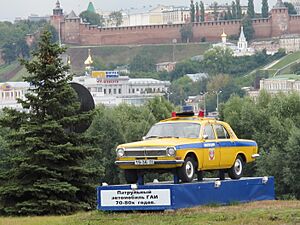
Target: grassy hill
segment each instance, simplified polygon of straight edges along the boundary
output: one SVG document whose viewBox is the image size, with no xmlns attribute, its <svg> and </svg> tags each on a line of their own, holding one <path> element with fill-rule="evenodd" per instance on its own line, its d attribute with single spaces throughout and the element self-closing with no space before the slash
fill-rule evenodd
<svg viewBox="0 0 300 225">
<path fill-rule="evenodd" d="M 292 53 L 291 53 L 287 55 L 281 59 L 275 62 L 268 66 L 267 66 L 266 70 L 268 70 L 269 71 L 271 75 L 288 74 L 292 73 L 291 72 L 290 69 L 292 65 L 298 62 L 300 62 L 300 51 Z"/>
<path fill-rule="evenodd" d="M 84 62 L 88 55 L 88 49 L 91 49 L 92 55 L 94 59 L 98 60 L 106 65 L 111 63 L 118 64 L 128 64 L 137 54 L 141 52 L 145 52 L 155 59 L 156 63 L 157 62 L 173 61 L 173 49 L 174 51 L 174 57 L 175 61 L 179 61 L 190 58 L 196 55 L 201 55 L 211 46 L 207 43 L 190 43 L 188 44 L 176 44 L 175 46 L 170 44 L 154 45 L 114 46 L 100 46 L 95 47 L 91 46 L 70 46 L 67 51 L 67 53 L 71 58 L 71 66 L 73 72 L 78 73 L 82 73 L 84 69 Z"/>
<path fill-rule="evenodd" d="M 222 224 L 226 225 L 237 224 L 260 224 L 264 225 L 295 224 L 300 224 L 300 201 L 263 201 L 261 202 L 257 202 L 227 206 L 207 206 L 168 212 L 147 212 L 109 213 L 97 211 L 76 214 L 69 216 L 56 216 L 34 217 L 0 217 L 0 225 L 94 225 L 98 224 L 113 225 L 137 225 L 141 224 L 146 225 L 167 225 Z"/>
<path fill-rule="evenodd" d="M 88 49 L 91 49 L 93 58 L 95 60 L 97 60 L 106 65 L 113 63 L 116 64 L 128 64 L 132 59 L 136 55 L 141 52 L 145 52 L 155 59 L 156 62 L 173 61 L 173 49 L 175 61 L 179 61 L 190 58 L 193 56 L 202 54 L 211 46 L 207 43 L 202 43 L 198 44 L 192 43 L 187 44 L 178 44 L 176 44 L 175 48 L 172 44 L 156 45 L 143 45 L 121 46 L 69 46 L 67 53 L 71 58 L 71 71 L 74 73 L 79 74 L 83 73 L 84 69 L 84 62 L 88 55 Z M 26 70 L 21 66 L 20 66 L 18 62 L 14 62 L 13 64 L 0 66 L 0 82 L 11 81 L 21 81 L 23 76 L 27 74 Z"/>
</svg>

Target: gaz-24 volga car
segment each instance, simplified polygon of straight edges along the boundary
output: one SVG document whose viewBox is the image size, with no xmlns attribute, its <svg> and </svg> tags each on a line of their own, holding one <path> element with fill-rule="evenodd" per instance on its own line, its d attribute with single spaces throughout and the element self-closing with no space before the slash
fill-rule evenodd
<svg viewBox="0 0 300 225">
<path fill-rule="evenodd" d="M 120 168 L 125 170 L 125 178 L 128 183 L 133 183 L 137 182 L 139 173 L 154 172 L 163 172 L 170 171 L 177 174 L 179 178 L 182 182 L 191 182 L 196 174 L 202 171 L 221 170 L 219 171 L 228 172 L 228 176 L 232 179 L 238 179 L 242 177 L 245 163 L 253 162 L 259 155 L 256 142 L 251 140 L 238 139 L 231 127 L 227 123 L 211 118 L 205 118 L 196 116 L 190 111 L 185 113 L 178 113 L 171 118 L 159 122 L 152 126 L 148 133 L 141 141 L 119 145 L 116 150 L 117 157 L 115 162 Z"/>
</svg>

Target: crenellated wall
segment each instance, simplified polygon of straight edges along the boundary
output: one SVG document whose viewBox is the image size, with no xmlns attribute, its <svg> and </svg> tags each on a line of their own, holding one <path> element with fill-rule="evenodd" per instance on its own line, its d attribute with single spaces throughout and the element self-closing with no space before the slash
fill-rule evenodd
<svg viewBox="0 0 300 225">
<path fill-rule="evenodd" d="M 150 44 L 171 43 L 175 38 L 177 42 L 181 42 L 180 29 L 184 26 L 183 24 L 163 25 L 149 25 L 145 26 L 123 27 L 101 28 L 80 22 L 80 19 L 66 19 L 61 25 L 61 32 L 63 42 L 71 44 L 86 45 L 119 45 L 142 44 Z M 253 27 L 255 31 L 254 38 L 260 38 L 277 37 L 289 33 L 300 33 L 300 16 L 289 16 L 286 8 L 275 9 L 272 9 L 270 17 L 265 19 L 253 19 Z M 197 23 L 193 23 L 193 38 L 190 42 L 200 42 L 203 37 L 208 41 L 219 41 L 223 29 L 228 36 L 235 35 L 239 35 L 241 24 L 241 20 L 230 20 L 228 21 L 216 21 Z"/>
</svg>

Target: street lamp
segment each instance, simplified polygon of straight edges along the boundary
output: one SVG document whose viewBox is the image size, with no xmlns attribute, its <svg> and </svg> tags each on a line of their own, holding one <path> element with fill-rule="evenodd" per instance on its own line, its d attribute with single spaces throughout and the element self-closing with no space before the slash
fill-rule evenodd
<svg viewBox="0 0 300 225">
<path fill-rule="evenodd" d="M 219 104 L 219 94 L 223 93 L 222 92 L 221 89 L 220 91 L 216 91 L 215 93 L 217 97 L 217 104 L 216 109 L 218 116 L 219 114 L 219 106 L 218 108 Z"/>
</svg>

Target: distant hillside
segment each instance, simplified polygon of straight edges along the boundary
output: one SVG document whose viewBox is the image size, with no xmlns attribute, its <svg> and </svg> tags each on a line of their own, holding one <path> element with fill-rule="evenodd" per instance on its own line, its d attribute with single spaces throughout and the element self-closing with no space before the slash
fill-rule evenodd
<svg viewBox="0 0 300 225">
<path fill-rule="evenodd" d="M 68 48 L 67 53 L 71 58 L 71 66 L 72 72 L 77 73 L 82 73 L 84 69 L 84 62 L 88 55 L 88 49 L 91 49 L 92 57 L 107 65 L 111 63 L 118 64 L 128 64 L 132 60 L 134 56 L 141 52 L 146 52 L 154 58 L 157 63 L 159 62 L 172 61 L 173 57 L 173 47 L 174 49 L 174 55 L 175 61 L 180 61 L 191 58 L 193 56 L 197 55 L 201 55 L 208 49 L 210 45 L 206 43 L 191 43 L 189 44 L 176 44 L 176 46 L 170 45 L 146 45 L 124 46 L 114 46 L 88 47 L 82 46 L 78 47 L 72 46 Z"/>
</svg>

